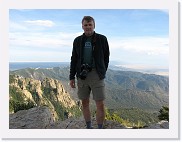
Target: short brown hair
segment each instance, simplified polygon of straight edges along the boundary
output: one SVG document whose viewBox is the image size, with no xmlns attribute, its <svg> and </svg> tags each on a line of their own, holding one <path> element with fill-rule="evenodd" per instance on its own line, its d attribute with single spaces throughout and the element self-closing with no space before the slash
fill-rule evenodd
<svg viewBox="0 0 182 142">
<path fill-rule="evenodd" d="M 93 22 L 95 26 L 95 21 L 93 17 L 89 16 L 84 16 L 82 20 L 82 24 L 85 19 L 87 22 L 93 21 Z"/>
</svg>

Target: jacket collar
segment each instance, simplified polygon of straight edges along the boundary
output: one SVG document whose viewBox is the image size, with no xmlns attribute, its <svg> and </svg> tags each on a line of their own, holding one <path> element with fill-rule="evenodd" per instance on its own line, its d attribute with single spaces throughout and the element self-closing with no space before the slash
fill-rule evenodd
<svg viewBox="0 0 182 142">
<path fill-rule="evenodd" d="M 84 32 L 82 35 L 85 39 L 87 37 Z M 95 30 L 92 35 L 91 36 L 91 37 L 95 36 L 96 32 L 95 34 Z"/>
</svg>

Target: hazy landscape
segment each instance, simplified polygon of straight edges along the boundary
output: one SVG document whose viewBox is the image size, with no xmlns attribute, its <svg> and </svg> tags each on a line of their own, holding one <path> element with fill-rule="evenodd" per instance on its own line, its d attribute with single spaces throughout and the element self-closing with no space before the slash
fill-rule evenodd
<svg viewBox="0 0 182 142">
<path fill-rule="evenodd" d="M 10 63 L 10 113 L 14 113 L 22 109 L 27 109 L 41 105 L 45 105 L 50 107 L 55 115 L 57 120 L 64 120 L 68 118 L 73 117 L 77 118 L 81 116 L 81 108 L 80 103 L 76 95 L 77 89 L 71 89 L 68 84 L 69 80 L 68 78 L 69 74 L 69 63 L 49 63 L 43 62 L 45 63 Z M 107 111 L 110 115 L 116 114 L 122 119 L 133 125 L 140 123 L 142 125 L 146 125 L 150 123 L 155 123 L 159 121 L 158 117 L 160 109 L 164 106 L 169 106 L 169 80 L 168 76 L 164 76 L 136 71 L 136 70 L 129 68 L 123 67 L 119 67 L 112 64 L 108 69 L 105 81 L 106 87 L 106 98 L 105 102 Z M 93 101 L 91 101 L 91 108 L 94 117 L 95 114 L 95 106 Z"/>
</svg>

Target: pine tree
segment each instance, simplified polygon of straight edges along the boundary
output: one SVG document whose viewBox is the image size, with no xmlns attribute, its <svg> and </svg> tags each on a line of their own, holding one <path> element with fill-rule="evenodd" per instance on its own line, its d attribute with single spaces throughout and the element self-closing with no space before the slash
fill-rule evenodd
<svg viewBox="0 0 182 142">
<path fill-rule="evenodd" d="M 160 114 L 158 116 L 159 120 L 165 120 L 169 121 L 169 107 L 165 106 L 161 106 L 163 107 L 159 110 Z"/>
</svg>

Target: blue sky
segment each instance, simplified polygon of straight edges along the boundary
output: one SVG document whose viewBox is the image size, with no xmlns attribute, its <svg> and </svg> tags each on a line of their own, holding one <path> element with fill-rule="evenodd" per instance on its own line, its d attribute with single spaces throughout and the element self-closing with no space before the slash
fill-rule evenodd
<svg viewBox="0 0 182 142">
<path fill-rule="evenodd" d="M 47 61 L 54 62 L 69 62 L 71 54 L 73 41 L 75 37 L 81 35 L 83 32 L 81 25 L 82 16 L 88 15 L 93 16 L 96 22 L 96 26 L 95 31 L 105 35 L 108 39 L 111 54 L 110 57 L 110 61 L 116 61 L 127 67 L 131 66 L 144 67 L 153 67 L 168 68 L 169 58 L 169 15 L 167 10 L 135 9 L 85 9 L 35 9 L 20 10 L 10 9 L 9 12 L 9 62 L 23 62 L 27 61 L 32 62 L 38 61 L 47 62 Z"/>
</svg>

